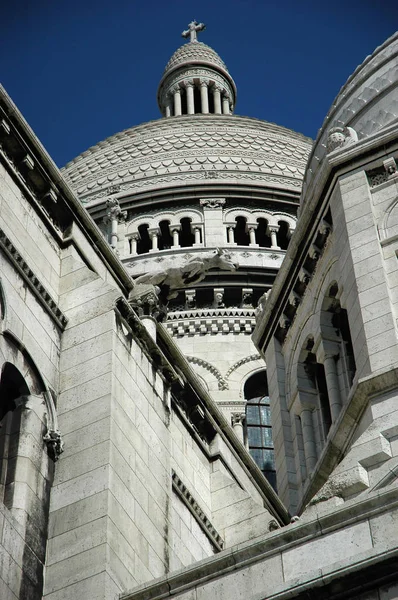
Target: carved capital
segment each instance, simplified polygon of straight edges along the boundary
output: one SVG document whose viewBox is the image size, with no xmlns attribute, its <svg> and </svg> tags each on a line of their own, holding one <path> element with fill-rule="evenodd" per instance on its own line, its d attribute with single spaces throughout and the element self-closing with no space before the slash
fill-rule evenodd
<svg viewBox="0 0 398 600">
<path fill-rule="evenodd" d="M 226 200 L 222 198 L 211 198 L 207 199 L 201 199 L 199 204 L 205 208 L 211 209 L 215 209 L 223 207 L 226 203 Z"/>
<path fill-rule="evenodd" d="M 118 199 L 111 197 L 106 200 L 106 206 L 107 212 L 104 218 L 105 223 L 109 222 L 113 220 L 117 220 L 119 222 L 124 222 L 127 218 L 127 211 L 122 211 L 119 204 Z"/>
<path fill-rule="evenodd" d="M 243 412 L 235 412 L 231 414 L 231 422 L 233 427 L 240 425 L 242 426 L 245 420 L 245 413 Z"/>
</svg>

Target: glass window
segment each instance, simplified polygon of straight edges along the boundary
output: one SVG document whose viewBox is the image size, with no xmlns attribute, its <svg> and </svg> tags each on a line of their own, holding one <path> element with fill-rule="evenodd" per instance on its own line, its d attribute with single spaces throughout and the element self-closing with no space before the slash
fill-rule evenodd
<svg viewBox="0 0 398 600">
<path fill-rule="evenodd" d="M 247 400 L 246 409 L 246 423 L 248 444 L 251 455 L 270 483 L 276 491 L 276 476 L 272 435 L 271 416 L 268 396 L 262 395 Z"/>
</svg>

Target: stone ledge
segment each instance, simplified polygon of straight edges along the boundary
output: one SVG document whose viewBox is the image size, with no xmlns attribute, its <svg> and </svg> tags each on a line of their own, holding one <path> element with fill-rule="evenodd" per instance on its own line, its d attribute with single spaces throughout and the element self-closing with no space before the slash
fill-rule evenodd
<svg viewBox="0 0 398 600">
<path fill-rule="evenodd" d="M 300 546 L 311 544 L 335 531 L 361 523 L 366 523 L 369 518 L 398 508 L 398 494 L 395 488 L 381 494 L 377 493 L 359 502 L 348 503 L 325 516 L 306 522 L 301 521 L 251 541 L 222 552 L 216 556 L 205 559 L 191 566 L 120 596 L 120 600 L 157 600 L 186 592 L 198 586 L 203 586 L 230 574 L 281 554 L 294 549 L 300 552 Z M 267 596 L 267 599 L 282 600 L 289 598 L 309 598 L 313 599 L 334 597 L 327 594 L 318 596 L 319 587 L 327 586 L 333 591 L 345 589 L 349 598 L 351 584 L 359 579 L 363 585 L 364 573 L 371 572 L 375 575 L 371 581 L 372 585 L 377 585 L 376 570 L 381 572 L 381 578 L 395 577 L 398 566 L 398 549 L 386 550 L 381 547 L 378 551 L 374 546 L 365 554 L 361 551 L 350 556 L 343 567 L 338 561 L 334 567 L 309 571 L 298 578 L 287 581 L 282 579 Z"/>
</svg>

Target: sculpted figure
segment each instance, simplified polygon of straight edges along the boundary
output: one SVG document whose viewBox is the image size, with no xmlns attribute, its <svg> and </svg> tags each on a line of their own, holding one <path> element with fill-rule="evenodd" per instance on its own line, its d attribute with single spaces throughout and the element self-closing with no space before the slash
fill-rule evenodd
<svg viewBox="0 0 398 600">
<path fill-rule="evenodd" d="M 240 266 L 233 262 L 230 253 L 219 248 L 218 249 L 203 256 L 194 257 L 181 266 L 167 268 L 163 270 L 148 273 L 138 277 L 134 281 L 135 285 L 130 295 L 130 299 L 133 305 L 137 303 L 141 293 L 147 292 L 150 285 L 152 292 L 156 290 L 158 299 L 161 306 L 165 307 L 170 299 L 177 297 L 179 290 L 185 288 L 194 286 L 205 278 L 208 271 L 213 268 L 224 270 L 234 271 Z"/>
<path fill-rule="evenodd" d="M 350 127 L 332 127 L 329 132 L 327 142 L 327 153 L 331 152 L 335 149 L 348 146 L 358 141 L 358 136 L 354 129 Z"/>
</svg>

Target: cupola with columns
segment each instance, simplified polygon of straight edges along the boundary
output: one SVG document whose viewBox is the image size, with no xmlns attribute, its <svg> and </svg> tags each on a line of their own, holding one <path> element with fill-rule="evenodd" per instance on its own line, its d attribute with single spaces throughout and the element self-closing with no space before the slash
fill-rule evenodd
<svg viewBox="0 0 398 600">
<path fill-rule="evenodd" d="M 224 62 L 212 48 L 203 43 L 198 41 L 197 34 L 205 29 L 205 24 L 193 21 L 188 25 L 188 29 L 182 32 L 182 37 L 189 38 L 189 42 L 177 49 L 167 64 L 158 89 L 158 104 L 161 112 L 164 117 L 199 114 L 232 114 L 236 100 L 236 86 Z"/>
</svg>

